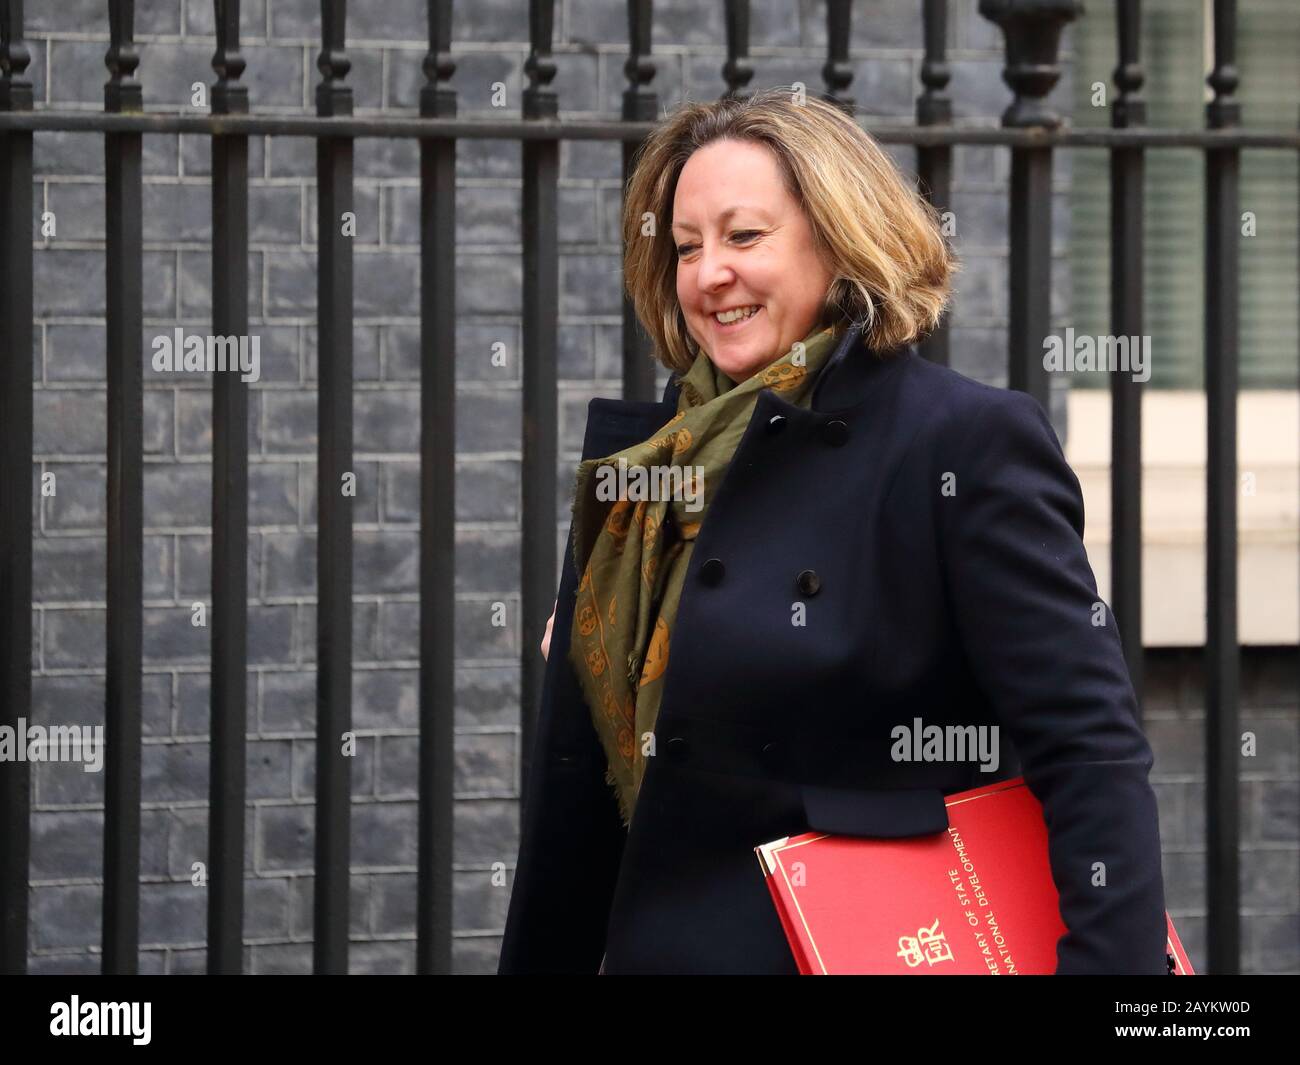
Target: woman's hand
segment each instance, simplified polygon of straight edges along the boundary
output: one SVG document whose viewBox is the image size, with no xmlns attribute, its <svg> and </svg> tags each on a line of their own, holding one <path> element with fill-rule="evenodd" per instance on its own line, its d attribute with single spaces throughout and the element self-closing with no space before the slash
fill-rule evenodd
<svg viewBox="0 0 1300 1065">
<path fill-rule="evenodd" d="M 558 606 L 558 600 L 557 598 L 551 614 L 547 621 L 544 635 L 541 644 L 541 650 L 544 660 L 548 658 L 549 647 L 556 610 Z"/>
</svg>

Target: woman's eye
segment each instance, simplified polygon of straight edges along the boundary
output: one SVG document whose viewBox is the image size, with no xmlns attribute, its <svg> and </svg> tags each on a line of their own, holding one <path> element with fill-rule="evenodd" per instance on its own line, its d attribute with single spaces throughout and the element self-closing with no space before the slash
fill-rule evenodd
<svg viewBox="0 0 1300 1065">
<path fill-rule="evenodd" d="M 732 238 L 748 243 L 751 239 L 761 235 L 759 231 L 748 230 L 750 231 L 736 231 L 731 234 Z M 693 249 L 694 245 L 688 245 L 684 244 L 677 246 L 676 250 L 679 257 L 687 254 Z"/>
</svg>

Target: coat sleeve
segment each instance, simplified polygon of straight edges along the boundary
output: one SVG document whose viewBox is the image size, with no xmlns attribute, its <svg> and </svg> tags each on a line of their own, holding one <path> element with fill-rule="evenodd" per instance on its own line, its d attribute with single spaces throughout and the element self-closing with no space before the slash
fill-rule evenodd
<svg viewBox="0 0 1300 1065">
<path fill-rule="evenodd" d="M 954 435 L 961 442 L 947 453 L 956 491 L 939 495 L 940 544 L 954 621 L 972 671 L 1015 745 L 1028 787 L 1042 805 L 1047 828 L 1051 868 L 1067 933 L 1057 942 L 1057 973 L 1165 974 L 1165 909 L 1156 800 L 1147 778 L 1154 757 L 1137 721 L 1136 700 L 1109 605 L 1101 602 L 1083 544 L 1083 502 L 1079 484 L 1039 403 L 1024 392 L 996 391 Z"/>
</svg>

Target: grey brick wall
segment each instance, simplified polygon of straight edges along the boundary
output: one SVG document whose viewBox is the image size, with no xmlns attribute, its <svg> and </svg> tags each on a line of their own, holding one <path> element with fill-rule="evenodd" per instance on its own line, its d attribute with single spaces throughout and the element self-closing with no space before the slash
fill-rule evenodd
<svg viewBox="0 0 1300 1065">
<path fill-rule="evenodd" d="M 311 967 L 315 577 L 315 150 L 308 139 L 257 138 L 250 144 L 250 328 L 261 336 L 262 380 L 252 387 L 250 427 L 250 644 L 245 969 L 252 972 L 306 972 Z M 414 970 L 417 689 L 418 157 L 413 142 L 361 140 L 357 150 L 354 717 L 360 739 L 354 774 L 351 966 L 358 973 Z M 455 971 L 494 970 L 518 840 L 521 255 L 520 151 L 514 142 L 465 141 L 457 157 L 457 342 Z M 56 474 L 57 495 L 36 498 L 34 720 L 102 724 L 105 626 L 104 165 L 100 136 L 45 132 L 36 136 L 36 205 L 56 215 L 57 235 L 47 239 L 35 219 L 36 460 L 33 475 Z M 211 382 L 156 375 L 146 368 L 144 777 L 141 918 L 143 972 L 202 971 L 206 894 L 189 880 L 207 848 L 208 630 L 189 625 L 190 604 L 210 600 Z M 619 146 L 573 141 L 561 147 L 560 229 L 561 513 L 565 515 L 589 397 L 620 392 Z M 41 764 L 34 771 L 30 967 L 33 972 L 90 972 L 99 967 L 104 777 L 64 764 Z M 145 138 L 145 343 L 176 326 L 206 334 L 211 304 L 209 142 L 198 136 L 158 135 Z M 973 378 L 1005 384 L 1007 153 L 975 146 L 956 150 L 957 246 L 963 260 L 953 311 L 953 362 Z M 1295 817 L 1275 812 L 1295 799 L 1294 711 L 1261 681 L 1250 710 L 1276 745 L 1266 774 L 1248 779 L 1249 960 L 1256 969 L 1296 969 Z M 38 0 L 27 5 L 37 107 L 100 109 L 108 22 L 98 0 Z M 414 113 L 423 76 L 424 3 L 350 4 L 348 50 L 357 112 Z M 314 0 L 244 0 L 243 49 L 254 110 L 287 113 L 313 110 L 318 7 Z M 1153 718 L 1174 910 L 1195 954 L 1198 944 L 1197 847 L 1194 695 L 1169 695 Z M 618 117 L 626 43 L 625 5 L 595 0 L 563 0 L 557 7 L 555 84 L 565 116 Z M 492 116 L 493 83 L 504 82 L 510 112 L 519 113 L 527 47 L 527 0 L 479 0 L 454 6 L 459 113 Z M 213 21 L 208 0 L 147 0 L 136 5 L 146 108 L 189 110 L 192 83 L 212 83 Z M 910 123 L 919 82 L 919 4 L 871 4 L 854 22 L 854 94 L 871 121 Z M 655 4 L 656 87 L 664 107 L 722 91 L 723 5 L 684 0 Z M 799 80 L 818 88 L 826 38 L 822 4 L 758 0 L 753 5 L 753 89 Z M 1007 102 L 1000 35 L 964 0 L 953 4 L 949 41 L 954 104 L 961 122 L 994 125 Z M 1067 325 L 1068 157 L 1059 157 L 1053 324 Z M 1173 665 L 1155 687 L 1185 693 L 1184 668 Z M 1067 31 L 1066 75 L 1053 97 L 1063 109 L 1070 99 Z M 1064 431 L 1064 392 L 1055 392 L 1051 413 Z M 491 625 L 493 603 L 507 603 L 507 627 Z M 506 343 L 507 366 L 491 365 L 494 342 Z M 910 170 L 913 151 L 894 152 Z"/>
</svg>

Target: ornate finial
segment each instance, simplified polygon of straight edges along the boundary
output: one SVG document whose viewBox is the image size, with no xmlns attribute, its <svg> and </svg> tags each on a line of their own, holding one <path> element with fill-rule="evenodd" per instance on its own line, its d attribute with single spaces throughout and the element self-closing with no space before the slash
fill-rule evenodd
<svg viewBox="0 0 1300 1065">
<path fill-rule="evenodd" d="M 1118 59 L 1113 76 L 1118 92 L 1112 107 L 1112 125 L 1118 129 L 1145 123 L 1145 102 L 1140 93 L 1144 80 L 1144 73 L 1140 61 L 1140 0 L 1120 0 L 1117 13 Z"/>
<path fill-rule="evenodd" d="M 848 58 L 852 11 L 850 0 L 827 0 L 827 60 L 822 69 L 823 78 L 827 88 L 823 96 L 826 101 L 837 105 L 850 115 L 856 114 L 856 102 L 845 93 L 853 78 L 853 70 Z"/>
<path fill-rule="evenodd" d="M 322 49 L 317 60 L 317 66 L 322 75 L 322 80 L 316 87 L 317 114 L 321 116 L 348 115 L 352 114 L 352 90 L 343 80 L 352 66 L 345 52 L 346 0 L 322 0 Z"/>
<path fill-rule="evenodd" d="M 240 51 L 239 29 L 240 11 L 240 0 L 215 0 L 215 20 L 217 39 L 217 47 L 212 60 L 212 67 L 219 77 L 212 89 L 212 112 L 218 114 L 246 113 L 248 109 L 248 88 L 239 81 L 246 65 Z"/>
<path fill-rule="evenodd" d="M 524 67 L 529 83 L 524 92 L 524 118 L 552 118 L 558 115 L 558 102 L 554 90 L 549 87 L 557 71 L 551 54 L 554 22 L 554 0 L 530 0 L 529 11 L 530 37 L 530 53 Z"/>
<path fill-rule="evenodd" d="M 1236 12 L 1236 0 L 1215 0 L 1213 12 L 1214 40 L 1214 67 L 1206 81 L 1214 91 L 1214 99 L 1206 106 L 1207 124 L 1212 129 L 1224 128 L 1239 125 L 1242 105 L 1232 97 L 1240 80 L 1235 65 Z"/>
<path fill-rule="evenodd" d="M 1003 74 L 1004 80 L 1016 95 L 1002 117 L 1002 125 L 1008 127 L 1041 127 L 1053 129 L 1061 125 L 1061 116 L 1047 106 L 1044 99 L 1059 79 L 1058 53 L 1061 33 L 1065 25 L 1083 13 L 1081 0 L 980 0 L 979 13 L 999 25 L 1005 36 L 1007 59 Z"/>
<path fill-rule="evenodd" d="M 427 0 L 429 48 L 422 65 L 426 81 L 420 92 L 420 115 L 427 117 L 453 117 L 456 113 L 456 93 L 449 83 L 456 66 L 451 51 L 452 23 L 452 0 Z"/>
<path fill-rule="evenodd" d="M 947 124 L 952 121 L 952 104 L 950 96 L 944 91 L 950 79 L 950 69 L 946 62 L 945 44 L 947 20 L 947 0 L 924 0 L 923 13 L 923 28 L 926 53 L 919 73 L 924 88 L 916 103 L 917 123 L 921 125 Z"/>
<path fill-rule="evenodd" d="M 111 76 L 105 87 L 105 109 L 111 112 L 134 112 L 143 110 L 142 86 L 134 75 L 140 60 L 133 41 L 134 11 L 134 0 L 109 0 L 110 45 L 104 60 Z"/>
<path fill-rule="evenodd" d="M 728 57 L 721 70 L 727 87 L 723 97 L 742 98 L 749 95 L 743 90 L 753 76 L 754 68 L 749 62 L 748 52 L 749 46 L 750 9 L 749 0 L 727 0 L 725 12 L 727 48 Z"/>
<path fill-rule="evenodd" d="M 23 0 L 0 0 L 0 111 L 30 111 L 33 105 L 32 83 L 23 76 L 30 62 L 30 55 L 23 40 Z"/>
</svg>

